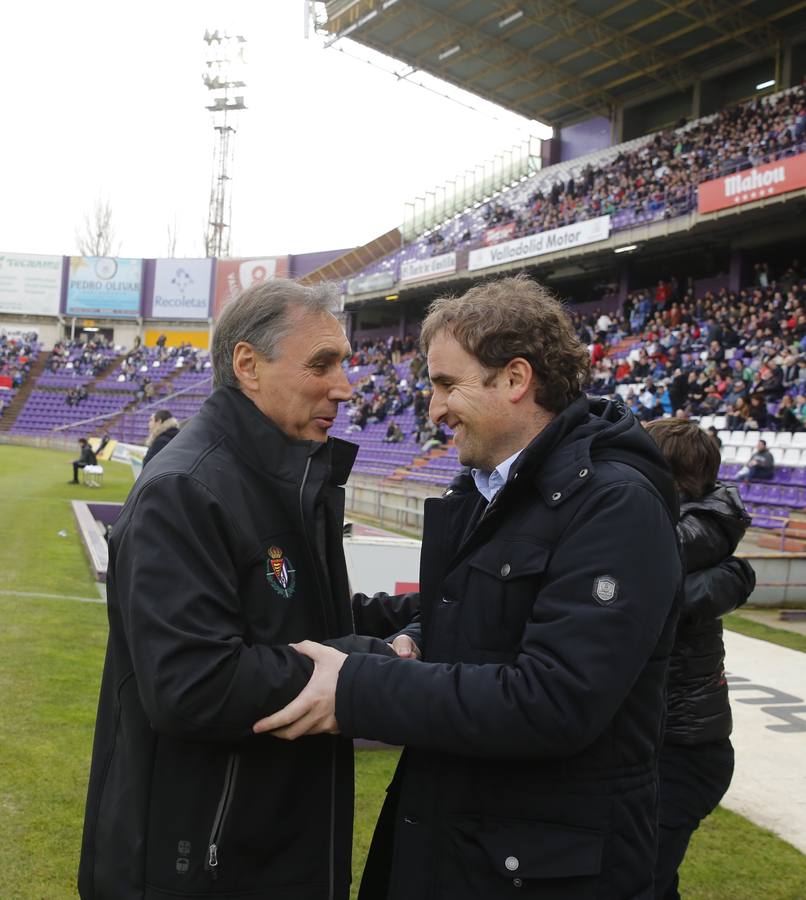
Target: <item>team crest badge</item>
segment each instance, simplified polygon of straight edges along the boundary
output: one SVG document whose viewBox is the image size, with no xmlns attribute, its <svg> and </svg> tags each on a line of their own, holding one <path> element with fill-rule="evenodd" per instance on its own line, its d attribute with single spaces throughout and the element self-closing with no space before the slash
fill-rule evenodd
<svg viewBox="0 0 806 900">
<path fill-rule="evenodd" d="M 276 546 L 271 546 L 267 552 L 266 577 L 272 588 L 280 595 L 287 599 L 293 596 L 295 590 L 296 572 L 291 562 L 285 555 L 282 549 Z"/>
<path fill-rule="evenodd" d="M 602 605 L 608 606 L 616 599 L 618 592 L 618 584 L 615 578 L 609 575 L 603 575 L 596 578 L 593 589 L 593 595 L 595 600 Z"/>
</svg>

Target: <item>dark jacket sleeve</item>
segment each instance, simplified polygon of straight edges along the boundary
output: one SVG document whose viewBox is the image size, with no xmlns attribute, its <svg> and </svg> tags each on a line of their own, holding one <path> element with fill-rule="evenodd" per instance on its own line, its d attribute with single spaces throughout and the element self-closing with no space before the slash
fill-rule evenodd
<svg viewBox="0 0 806 900">
<path fill-rule="evenodd" d="M 580 508 L 555 550 L 543 577 L 514 664 L 435 663 L 367 656 L 349 656 L 341 670 L 337 686 L 336 715 L 343 734 L 467 755 L 498 757 L 545 757 L 574 754 L 592 742 L 607 726 L 652 657 L 674 605 L 683 578 L 674 528 L 661 500 L 645 486 L 632 482 L 603 488 Z M 607 602 L 599 602 L 595 594 L 596 578 L 606 575 L 617 582 L 616 594 Z"/>
<path fill-rule="evenodd" d="M 414 592 L 397 595 L 390 595 L 384 592 L 379 592 L 371 596 L 359 592 L 352 597 L 352 607 L 356 633 L 364 635 L 371 635 L 382 638 L 401 632 L 411 624 L 419 608 L 419 593 Z"/>
<path fill-rule="evenodd" d="M 720 617 L 732 611 L 745 603 L 755 587 L 756 579 L 752 566 L 745 560 L 731 556 L 716 566 L 690 573 L 685 580 L 685 590 L 680 620 L 686 624 L 696 624 Z"/>
<path fill-rule="evenodd" d="M 192 740 L 234 740 L 250 735 L 252 723 L 289 703 L 306 684 L 312 671 L 312 662 L 285 644 L 270 646 L 250 643 L 245 633 L 238 594 L 239 574 L 235 563 L 250 546 L 221 500 L 193 477 L 169 475 L 154 480 L 143 488 L 111 560 L 116 598 L 141 700 L 150 722 L 157 731 Z"/>
<path fill-rule="evenodd" d="M 697 514 L 683 514 L 678 524 L 678 530 L 683 548 L 687 573 L 714 566 L 731 554 L 735 548 L 719 523 L 718 519 L 701 509 Z"/>
</svg>

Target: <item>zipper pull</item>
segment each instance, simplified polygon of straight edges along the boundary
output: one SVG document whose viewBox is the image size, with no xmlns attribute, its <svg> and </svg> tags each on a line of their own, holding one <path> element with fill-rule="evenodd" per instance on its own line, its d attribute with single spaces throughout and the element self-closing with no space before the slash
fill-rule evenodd
<svg viewBox="0 0 806 900">
<path fill-rule="evenodd" d="M 217 852 L 217 845 L 214 843 L 209 846 L 207 866 L 211 871 L 211 875 L 215 881 L 217 878 L 217 873 L 216 869 L 218 865 Z"/>
</svg>

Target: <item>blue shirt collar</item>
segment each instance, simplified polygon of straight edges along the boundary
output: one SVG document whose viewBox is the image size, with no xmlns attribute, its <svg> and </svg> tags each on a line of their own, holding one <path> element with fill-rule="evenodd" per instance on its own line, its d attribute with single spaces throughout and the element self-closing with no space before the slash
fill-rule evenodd
<svg viewBox="0 0 806 900">
<path fill-rule="evenodd" d="M 470 471 L 478 490 L 489 503 L 495 496 L 507 481 L 510 469 L 513 464 L 522 452 L 522 448 L 499 464 L 491 473 L 475 468 Z"/>
</svg>

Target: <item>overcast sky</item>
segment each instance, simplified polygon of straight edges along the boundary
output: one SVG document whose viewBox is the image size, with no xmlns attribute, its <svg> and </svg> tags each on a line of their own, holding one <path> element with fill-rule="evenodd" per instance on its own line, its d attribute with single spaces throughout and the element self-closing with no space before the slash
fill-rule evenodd
<svg viewBox="0 0 806 900">
<path fill-rule="evenodd" d="M 404 66 L 383 58 L 379 67 L 355 58 L 368 52 L 343 39 L 327 50 L 320 34 L 303 39 L 303 0 L 209 2 L 205 0 L 141 0 L 137 3 L 29 0 L 4 6 L 1 66 L 3 134 L 0 150 L 4 186 L 0 224 L 0 252 L 76 253 L 75 229 L 100 196 L 110 201 L 121 255 L 139 257 L 166 256 L 169 225 L 177 224 L 176 256 L 201 256 L 212 172 L 213 130 L 202 80 L 205 28 L 242 33 L 248 40 L 247 111 L 242 114 L 236 141 L 233 187 L 232 255 L 263 255 L 307 252 L 362 244 L 402 222 L 405 202 L 518 141 L 537 126 L 431 80 L 430 84 L 479 108 L 475 111 L 385 72 Z"/>
</svg>

